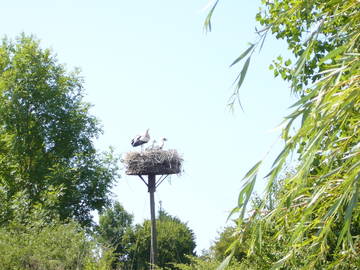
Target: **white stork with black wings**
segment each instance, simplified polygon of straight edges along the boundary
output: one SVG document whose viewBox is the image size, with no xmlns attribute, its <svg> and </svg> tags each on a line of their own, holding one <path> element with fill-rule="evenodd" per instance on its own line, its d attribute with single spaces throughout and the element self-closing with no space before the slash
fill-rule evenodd
<svg viewBox="0 0 360 270">
<path fill-rule="evenodd" d="M 149 130 L 148 128 L 145 133 L 146 134 L 141 135 L 137 135 L 136 137 L 132 139 L 131 144 L 134 147 L 142 145 L 148 142 L 149 142 L 150 139 Z"/>
<path fill-rule="evenodd" d="M 164 136 L 161 140 L 161 142 L 159 146 L 158 147 L 159 150 L 162 150 L 164 146 L 165 142 L 166 140 L 167 142 L 167 138 L 164 138 Z"/>
<path fill-rule="evenodd" d="M 146 150 L 162 150 L 164 146 L 165 142 L 166 140 L 167 142 L 167 139 L 163 137 L 163 139 L 162 137 L 159 145 L 156 145 L 156 140 L 154 140 L 152 146 L 151 146 Z"/>
</svg>

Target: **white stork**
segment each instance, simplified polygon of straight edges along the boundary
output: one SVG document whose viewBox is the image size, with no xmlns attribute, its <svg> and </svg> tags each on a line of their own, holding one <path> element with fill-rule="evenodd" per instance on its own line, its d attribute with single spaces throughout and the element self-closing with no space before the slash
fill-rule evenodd
<svg viewBox="0 0 360 270">
<path fill-rule="evenodd" d="M 148 151 L 150 150 L 153 150 L 155 147 L 155 145 L 157 141 L 154 139 L 152 142 L 152 144 L 146 148 L 144 149 Z"/>
<path fill-rule="evenodd" d="M 146 143 L 149 142 L 150 139 L 149 130 L 148 128 L 145 133 L 146 134 L 141 135 L 137 135 L 136 137 L 132 139 L 131 144 L 134 147 L 138 146 L 142 145 L 141 146 Z"/>
<path fill-rule="evenodd" d="M 162 150 L 164 146 L 165 141 L 167 141 L 167 139 L 165 138 L 161 138 L 161 142 L 160 145 L 155 146 L 154 149 L 158 150 Z"/>
<path fill-rule="evenodd" d="M 159 149 L 163 149 L 165 142 L 166 141 L 168 140 L 166 138 L 162 138 L 161 141 L 161 145 L 160 143 Z"/>
</svg>

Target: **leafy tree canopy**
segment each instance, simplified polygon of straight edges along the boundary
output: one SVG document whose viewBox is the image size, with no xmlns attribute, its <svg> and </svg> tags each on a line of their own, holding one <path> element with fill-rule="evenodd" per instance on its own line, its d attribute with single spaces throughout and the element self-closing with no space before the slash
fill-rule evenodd
<svg viewBox="0 0 360 270">
<path fill-rule="evenodd" d="M 248 257 L 255 253 L 256 248 L 261 248 L 265 241 L 262 234 L 265 227 L 276 231 L 273 240 L 282 241 L 282 251 L 278 253 L 279 259 L 268 262 L 273 268 L 294 269 L 357 269 L 360 264 L 360 238 L 359 234 L 360 208 L 359 201 L 360 183 L 360 173 L 359 120 L 360 110 L 359 63 L 360 27 L 359 4 L 357 0 L 330 0 L 326 1 L 308 0 L 275 0 L 262 2 L 262 7 L 256 18 L 262 27 L 258 32 L 259 38 L 242 54 L 231 65 L 244 61 L 233 96 L 234 100 L 239 97 L 239 89 L 243 82 L 254 51 L 260 50 L 267 34 L 272 32 L 277 38 L 286 40 L 295 59 L 294 63 L 279 56 L 270 67 L 274 70 L 274 76 L 281 75 L 283 79 L 290 81 L 292 90 L 298 96 L 298 101 L 292 106 L 293 112 L 285 118 L 282 137 L 285 143 L 284 149 L 274 161 L 272 169 L 267 177 L 268 183 L 262 206 L 247 219 L 245 213 L 262 161 L 258 162 L 244 177 L 244 186 L 239 195 L 238 206 L 233 210 L 233 214 L 238 213 L 239 231 L 252 230 L 252 240 L 248 250 Z M 264 216 L 261 210 L 265 208 L 275 183 L 295 152 L 297 160 L 294 174 L 286 178 L 273 209 Z M 206 20 L 206 26 L 210 28 L 210 19 L 218 0 Z M 295 132 L 289 132 L 296 122 L 300 123 L 299 128 L 295 127 Z M 238 242 L 242 243 L 244 234 L 239 234 Z M 247 226 L 249 220 L 253 220 L 255 226 Z"/>
<path fill-rule="evenodd" d="M 19 224 L 0 228 L 0 269 L 7 270 L 19 269 L 23 270 L 44 269 L 50 270 L 67 269 L 71 270 L 80 269 L 86 270 L 99 269 L 105 270 L 110 269 L 112 258 L 110 252 L 104 251 L 101 257 L 96 254 L 100 251 L 96 247 L 96 243 L 88 238 L 86 234 L 80 226 L 74 222 L 65 223 L 55 222 L 51 225 L 39 226 L 39 223 L 23 226 Z"/>
<path fill-rule="evenodd" d="M 116 259 L 113 264 L 113 267 L 116 268 L 116 264 L 122 264 L 128 260 L 128 250 L 131 244 L 134 244 L 129 241 L 129 235 L 132 235 L 133 225 L 133 215 L 128 213 L 124 208 L 119 202 L 115 202 L 112 207 L 107 207 L 101 214 L 99 218 L 99 224 L 97 227 L 97 233 L 99 242 L 102 243 L 103 246 L 112 248 Z"/>
<path fill-rule="evenodd" d="M 0 48 L 0 195 L 2 199 L 9 202 L 13 201 L 20 192 L 30 200 L 27 206 L 32 207 L 42 203 L 40 195 L 53 187 L 61 190 L 57 204 L 51 209 L 60 215 L 60 219 L 75 218 L 84 225 L 90 225 L 92 217 L 90 213 L 93 210 L 100 210 L 108 204 L 109 200 L 107 196 L 113 182 L 117 176 L 117 169 L 116 160 L 111 153 L 105 154 L 96 153 L 93 143 L 93 139 L 97 138 L 101 132 L 97 119 L 89 113 L 90 105 L 83 101 L 84 93 L 83 82 L 77 70 L 70 73 L 66 71 L 63 65 L 59 64 L 56 58 L 50 50 L 41 48 L 38 40 L 33 37 L 22 34 L 14 41 L 3 39 Z M 0 213 L 0 222 L 4 223 L 14 218 L 11 208 L 6 208 L 2 203 Z"/>
<path fill-rule="evenodd" d="M 51 207 L 56 204 L 60 194 L 57 189 L 52 189 L 41 195 L 42 205 L 37 204 L 31 208 L 27 207 L 31 200 L 27 196 L 26 192 L 18 192 L 11 204 L 11 208 L 14 215 L 13 219 L 0 227 L 0 269 L 7 270 L 19 269 L 24 270 L 44 269 L 51 270 L 68 269 L 96 270 L 94 269 L 105 270 L 110 269 L 113 260 L 112 249 L 104 249 L 100 251 L 97 244 L 76 221 L 68 220 L 66 222 L 60 221 L 57 214 L 51 211 Z"/>
<path fill-rule="evenodd" d="M 230 254 L 232 250 L 231 249 L 232 245 L 237 238 L 237 232 L 236 227 L 228 226 L 221 232 L 219 236 L 211 247 L 210 246 L 211 254 L 215 260 L 219 261 L 223 261 Z M 240 248 L 239 249 L 238 247 L 234 253 L 234 258 L 239 261 L 246 255 Z"/>
<path fill-rule="evenodd" d="M 108 208 L 100 217 L 99 222 L 98 233 L 102 244 L 113 248 L 115 253 L 117 260 L 113 267 L 120 267 L 120 269 L 136 269 L 140 270 L 149 268 L 151 233 L 151 221 L 145 220 L 142 224 L 132 225 L 133 218 L 119 203 L 115 203 L 112 208 Z M 178 218 L 172 216 L 162 209 L 159 210 L 157 221 L 158 266 L 173 269 L 173 263 L 187 263 L 190 259 L 186 256 L 194 255 L 195 244 L 194 235 L 185 223 L 181 222 Z"/>
<path fill-rule="evenodd" d="M 156 222 L 157 226 L 158 261 L 158 267 L 167 267 L 171 269 L 177 269 L 173 267 L 173 263 L 185 263 L 189 261 L 187 255 L 195 255 L 194 250 L 196 246 L 193 232 L 188 226 L 177 218 L 170 215 L 163 210 L 160 210 L 159 217 Z M 135 227 L 133 236 L 134 242 L 130 249 L 130 256 L 137 266 L 135 268 L 140 270 L 148 268 L 148 264 L 150 252 L 151 230 L 151 222 L 147 219 L 144 223 Z"/>
</svg>

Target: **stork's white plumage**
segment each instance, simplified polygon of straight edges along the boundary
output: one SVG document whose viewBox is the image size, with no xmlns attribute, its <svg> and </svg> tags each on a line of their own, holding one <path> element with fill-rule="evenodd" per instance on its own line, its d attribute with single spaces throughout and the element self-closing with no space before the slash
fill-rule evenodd
<svg viewBox="0 0 360 270">
<path fill-rule="evenodd" d="M 148 151 L 150 150 L 153 150 L 155 147 L 156 142 L 158 141 L 154 140 L 153 140 L 151 145 L 144 149 Z"/>
<path fill-rule="evenodd" d="M 148 128 L 145 133 L 146 134 L 136 136 L 136 137 L 132 139 L 131 144 L 134 147 L 142 145 L 148 142 L 149 142 L 150 139 L 149 130 Z"/>
<path fill-rule="evenodd" d="M 153 149 L 158 150 L 159 150 L 163 149 L 165 141 L 167 141 L 167 139 L 165 138 L 161 138 L 161 141 L 159 145 L 153 147 Z"/>
<path fill-rule="evenodd" d="M 151 148 L 152 150 L 154 148 L 157 141 L 154 139 L 152 143 Z"/>
<path fill-rule="evenodd" d="M 159 144 L 159 149 L 163 149 L 165 142 L 166 141 L 168 140 L 166 138 L 162 138 L 161 141 L 160 146 Z"/>
</svg>

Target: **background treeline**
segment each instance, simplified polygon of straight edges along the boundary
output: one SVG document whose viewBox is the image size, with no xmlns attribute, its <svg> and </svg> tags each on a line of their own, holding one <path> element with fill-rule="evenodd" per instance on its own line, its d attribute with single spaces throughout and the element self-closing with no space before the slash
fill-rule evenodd
<svg viewBox="0 0 360 270">
<path fill-rule="evenodd" d="M 113 267 L 117 269 L 148 269 L 149 267 L 151 232 L 151 224 L 150 220 L 146 220 L 141 224 L 134 225 L 132 221 L 133 217 L 117 202 L 111 208 L 107 208 L 100 217 L 97 229 L 97 240 L 105 247 L 112 248 L 114 256 Z M 173 263 L 189 263 L 189 256 L 195 256 L 194 250 L 196 246 L 193 232 L 186 225 L 177 218 L 170 215 L 160 207 L 156 220 L 158 233 L 157 232 L 158 250 L 158 265 L 162 267 L 166 267 L 174 270 Z"/>
</svg>

